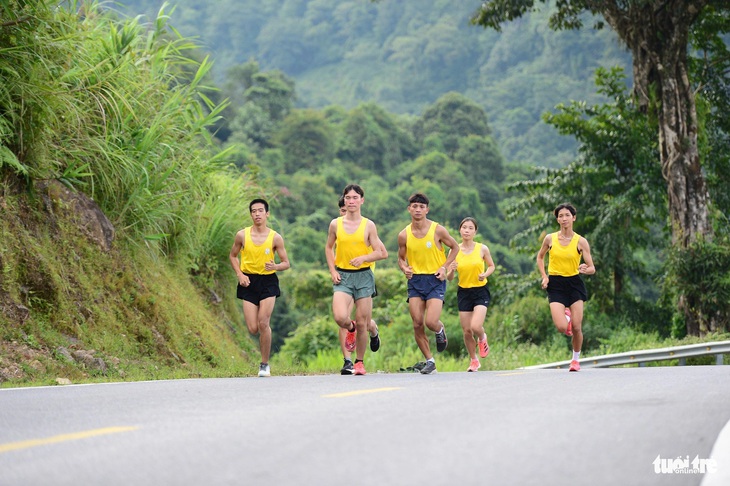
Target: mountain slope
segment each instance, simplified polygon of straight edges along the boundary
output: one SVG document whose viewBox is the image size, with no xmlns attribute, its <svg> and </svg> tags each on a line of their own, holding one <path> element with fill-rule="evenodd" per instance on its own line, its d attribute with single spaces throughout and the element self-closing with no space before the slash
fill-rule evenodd
<svg viewBox="0 0 730 486">
<path fill-rule="evenodd" d="M 220 0 L 214 3 L 178 0 L 171 21 L 186 36 L 197 36 L 204 49 L 213 54 L 217 79 L 222 80 L 228 68 L 254 58 L 260 63 L 262 70 L 279 69 L 295 80 L 301 105 L 318 108 L 333 104 L 350 108 L 362 102 L 374 102 L 395 113 L 417 113 L 448 91 L 461 92 L 484 106 L 506 159 L 552 166 L 562 165 L 574 155 L 574 142 L 560 137 L 540 120 L 542 113 L 553 109 L 556 104 L 573 100 L 597 101 L 592 75 L 598 66 L 630 66 L 629 56 L 618 44 L 612 32 L 587 29 L 570 32 L 554 32 L 548 29 L 545 11 L 505 25 L 501 33 L 470 25 L 469 19 L 480 3 L 474 0 L 443 1 L 391 0 L 372 2 L 361 0 L 272 0 L 265 2 L 254 0 Z M 130 0 L 123 11 L 128 14 L 155 15 L 163 3 L 159 0 Z"/>
</svg>

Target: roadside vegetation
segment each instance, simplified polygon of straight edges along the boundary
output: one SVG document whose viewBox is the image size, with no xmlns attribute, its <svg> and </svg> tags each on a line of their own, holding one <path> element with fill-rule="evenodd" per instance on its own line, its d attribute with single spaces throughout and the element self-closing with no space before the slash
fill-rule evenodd
<svg viewBox="0 0 730 486">
<path fill-rule="evenodd" d="M 492 350 L 482 369 L 503 370 L 566 359 L 568 339 L 553 330 L 533 260 L 542 234 L 555 228 L 549 213 L 556 203 L 571 199 L 579 208 L 578 232 L 591 240 L 598 273 L 586 280 L 592 298 L 587 305 L 585 356 L 729 338 L 730 292 L 726 185 L 729 163 L 726 111 L 711 108 L 727 102 L 721 91 L 703 92 L 703 153 L 713 161 L 706 166 L 709 190 L 715 204 L 715 237 L 680 255 L 672 253 L 667 227 L 666 194 L 657 157 L 655 120 L 635 108 L 620 68 L 596 71 L 596 105 L 567 101 L 544 121 L 581 145 L 576 159 L 560 169 L 546 169 L 504 159 L 484 109 L 458 92 L 445 92 L 418 115 L 396 115 L 373 103 L 312 109 L 297 107 L 296 83 L 280 70 L 262 70 L 255 60 L 233 67 L 222 88 L 211 78 L 211 60 L 170 25 L 166 5 L 153 20 L 115 18 L 94 2 L 0 2 L 0 386 L 176 378 L 251 376 L 258 370 L 257 344 L 246 331 L 228 258 L 234 233 L 249 223 L 248 202 L 256 196 L 270 199 L 272 226 L 284 236 L 293 267 L 281 275 L 283 293 L 273 318 L 273 374 L 334 373 L 341 365 L 335 325 L 331 319 L 331 288 L 323 256 L 327 225 L 337 213 L 337 196 L 346 183 L 357 182 L 366 189 L 365 216 L 373 219 L 387 248 L 395 254 L 397 234 L 409 221 L 404 202 L 413 191 L 424 191 L 432 200 L 430 217 L 453 230 L 465 215 L 479 219 L 479 241 L 489 245 L 499 269 L 489 278 L 494 300 L 486 322 Z M 392 257 L 377 265 L 374 317 L 381 327 L 383 348 L 367 355 L 368 371 L 398 372 L 420 361 L 405 301 L 405 282 Z M 456 309 L 455 286 L 449 286 L 444 313 L 450 346 L 439 358 L 439 371 L 464 371 L 467 366 Z M 690 336 L 677 304 L 681 298 L 700 307 L 716 326 Z"/>
</svg>

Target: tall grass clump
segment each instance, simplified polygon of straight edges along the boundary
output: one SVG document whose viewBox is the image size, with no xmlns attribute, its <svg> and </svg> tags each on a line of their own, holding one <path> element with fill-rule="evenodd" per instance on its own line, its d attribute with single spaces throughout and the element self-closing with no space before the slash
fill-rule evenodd
<svg viewBox="0 0 730 486">
<path fill-rule="evenodd" d="M 26 181 L 29 187 L 41 180 L 56 179 L 93 197 L 114 226 L 118 238 L 134 246 L 153 248 L 153 252 L 185 258 L 194 272 L 216 272 L 218 264 L 209 254 L 223 255 L 241 221 L 227 221 L 231 214 L 245 214 L 248 195 L 261 192 L 226 168 L 228 153 L 217 148 L 207 128 L 216 122 L 226 103 L 214 104 L 204 93 L 211 88 L 205 85 L 211 65 L 208 59 L 196 60 L 197 46 L 169 26 L 165 3 L 154 20 L 146 25 L 141 17 L 121 20 L 101 9 L 99 2 L 7 2 L 0 3 L 3 25 L 0 36 L 0 173 L 5 180 Z"/>
</svg>

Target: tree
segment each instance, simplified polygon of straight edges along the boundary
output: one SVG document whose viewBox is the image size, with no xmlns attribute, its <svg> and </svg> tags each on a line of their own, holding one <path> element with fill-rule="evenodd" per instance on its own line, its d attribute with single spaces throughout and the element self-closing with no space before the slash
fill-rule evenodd
<svg viewBox="0 0 730 486">
<path fill-rule="evenodd" d="M 719 15 L 730 13 L 730 4 L 725 0 L 565 0 L 557 3 L 557 11 L 550 17 L 549 24 L 552 29 L 577 29 L 583 26 L 584 12 L 602 16 L 632 53 L 634 86 L 633 91 L 641 110 L 647 113 L 654 109 L 658 124 L 659 150 L 663 177 L 666 182 L 673 246 L 685 250 L 695 241 L 713 238 L 713 231 L 708 209 L 709 197 L 698 146 L 698 122 L 695 98 L 689 75 L 688 53 L 690 30 L 705 10 L 711 10 Z M 474 23 L 499 30 L 501 23 L 519 18 L 535 8 L 536 3 L 547 3 L 547 0 L 485 0 L 472 19 Z M 699 334 L 700 322 L 704 317 L 680 299 L 679 305 L 685 316 L 687 329 L 690 334 Z M 594 27 L 601 28 L 604 23 L 597 19 Z"/>
<path fill-rule="evenodd" d="M 342 141 L 337 154 L 340 159 L 351 162 L 385 176 L 406 159 L 414 155 L 417 150 L 412 138 L 406 129 L 400 126 L 396 117 L 387 112 L 381 107 L 372 103 L 367 103 L 354 108 L 341 123 Z"/>
<path fill-rule="evenodd" d="M 280 71 L 276 70 L 265 72 L 259 72 L 257 63 L 250 62 L 233 71 L 230 76 L 240 75 L 239 86 L 233 86 L 229 80 L 228 88 L 234 96 L 239 99 L 235 118 L 230 123 L 230 142 L 241 142 L 249 144 L 257 148 L 268 148 L 272 146 L 271 138 L 278 125 L 290 112 L 296 98 L 294 82 Z"/>
<path fill-rule="evenodd" d="M 333 157 L 335 140 L 332 128 L 321 113 L 316 111 L 307 109 L 308 110 L 294 110 L 282 121 L 278 130 L 273 136 L 274 143 L 283 149 L 286 158 L 285 167 L 287 173 L 292 174 L 300 169 L 306 169 L 313 172 L 320 166 L 329 164 Z"/>
<path fill-rule="evenodd" d="M 435 133 L 440 134 L 445 149 L 448 155 L 452 157 L 458 148 L 459 139 L 468 135 L 487 136 L 491 134 L 486 113 L 482 107 L 459 93 L 451 92 L 441 97 L 424 111 L 421 117 L 414 126 L 414 132 L 418 140 L 422 142 L 430 135 Z"/>
<path fill-rule="evenodd" d="M 500 183 L 504 180 L 503 163 L 503 158 L 493 137 L 482 137 L 474 135 L 469 135 L 459 141 L 458 148 L 454 156 L 454 160 L 463 164 L 466 172 L 479 192 L 480 200 L 489 207 L 496 208 L 498 200 L 501 195 L 498 189 Z"/>
<path fill-rule="evenodd" d="M 666 217 L 664 192 L 662 187 L 656 140 L 652 143 L 651 134 L 657 129 L 634 105 L 626 89 L 623 72 L 617 68 L 611 71 L 600 69 L 595 77 L 598 91 L 613 102 L 590 106 L 583 102 L 574 101 L 567 105 L 558 105 L 558 113 L 544 115 L 544 120 L 564 135 L 572 135 L 580 144 L 578 159 L 562 170 L 542 170 L 543 178 L 517 182 L 510 187 L 522 190 L 528 196 L 510 208 L 508 215 L 525 215 L 539 207 L 539 216 L 532 217 L 536 224 L 520 236 L 536 242 L 535 236 L 555 225 L 552 210 L 558 201 L 579 201 L 580 223 L 579 233 L 588 236 L 598 265 L 606 270 L 590 280 L 594 288 L 599 285 L 606 289 L 602 301 L 608 306 L 612 299 L 614 311 L 622 311 L 621 303 L 634 295 L 628 288 L 629 276 L 646 276 L 645 262 L 639 257 L 641 248 L 661 245 L 656 240 L 656 229 Z"/>
</svg>

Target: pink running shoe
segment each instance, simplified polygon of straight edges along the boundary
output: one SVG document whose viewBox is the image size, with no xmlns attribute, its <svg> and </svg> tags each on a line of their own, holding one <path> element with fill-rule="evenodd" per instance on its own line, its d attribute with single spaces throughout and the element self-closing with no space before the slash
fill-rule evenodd
<svg viewBox="0 0 730 486">
<path fill-rule="evenodd" d="M 568 326 L 566 330 L 565 335 L 570 337 L 573 335 L 572 328 L 572 324 L 571 313 L 570 309 L 566 307 L 565 310 L 565 316 L 568 323 Z"/>
<path fill-rule="evenodd" d="M 356 362 L 354 365 L 354 375 L 365 375 L 366 373 L 363 362 L 359 361 L 361 362 Z"/>
<path fill-rule="evenodd" d="M 569 370 L 571 372 L 575 372 L 580 371 L 580 365 L 578 361 L 576 360 L 572 360 L 570 365 Z"/>
<path fill-rule="evenodd" d="M 346 337 L 345 343 L 345 347 L 348 351 L 352 352 L 356 347 L 356 330 L 350 331 L 348 330 Z M 354 320 L 350 322 L 355 329 L 355 322 Z"/>
<path fill-rule="evenodd" d="M 481 358 L 486 358 L 488 355 L 490 351 L 486 336 L 485 336 L 483 340 L 480 340 L 476 343 L 478 344 L 479 352 Z"/>
<path fill-rule="evenodd" d="M 476 372 L 480 367 L 480 361 L 477 359 L 472 359 L 469 367 L 466 372 Z"/>
</svg>

